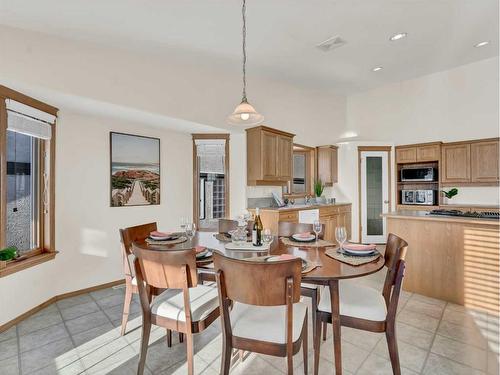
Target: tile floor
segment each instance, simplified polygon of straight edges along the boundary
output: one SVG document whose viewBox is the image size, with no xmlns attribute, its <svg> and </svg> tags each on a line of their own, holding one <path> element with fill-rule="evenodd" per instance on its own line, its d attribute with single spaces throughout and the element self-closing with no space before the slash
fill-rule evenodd
<svg viewBox="0 0 500 375">
<path fill-rule="evenodd" d="M 34 315 L 0 335 L 0 374 L 135 374 L 140 343 L 140 307 L 137 299 L 133 301 L 128 332 L 124 337 L 119 336 L 124 289 L 119 286 L 59 301 Z M 403 374 L 447 374 L 460 375 L 478 374 L 498 375 L 498 321 L 456 305 L 414 294 L 403 293 L 397 320 L 397 333 Z M 392 374 L 384 335 L 342 328 L 344 374 Z M 151 336 L 146 374 L 183 374 L 187 373 L 184 344 L 179 344 L 175 334 L 173 348 L 166 347 L 165 330 L 155 327 Z M 221 336 L 218 324 L 213 324 L 209 329 L 196 336 L 195 353 L 195 369 L 197 374 L 218 374 L 220 366 Z M 285 359 L 251 354 L 234 368 L 233 374 L 283 374 L 285 370 Z M 331 325 L 327 341 L 322 343 L 321 351 L 320 374 L 333 374 L 333 363 Z M 384 273 L 362 279 L 358 282 L 381 288 Z M 294 359 L 295 373 L 303 373 L 302 353 L 298 352 Z M 313 360 L 312 337 L 309 341 L 309 370 L 311 374 Z"/>
</svg>

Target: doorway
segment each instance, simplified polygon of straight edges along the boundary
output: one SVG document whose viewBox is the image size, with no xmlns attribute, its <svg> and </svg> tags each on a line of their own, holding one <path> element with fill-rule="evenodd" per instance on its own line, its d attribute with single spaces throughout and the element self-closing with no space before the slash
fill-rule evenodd
<svg viewBox="0 0 500 375">
<path fill-rule="evenodd" d="M 386 219 L 380 215 L 389 212 L 390 206 L 390 155 L 391 147 L 383 147 L 358 147 L 359 163 L 360 168 L 359 170 L 360 234 L 360 241 L 363 243 L 385 243 L 387 238 Z"/>
<path fill-rule="evenodd" d="M 227 217 L 229 213 L 229 134 L 193 134 L 193 220 L 200 231 L 216 231 L 218 228 L 218 219 Z"/>
</svg>

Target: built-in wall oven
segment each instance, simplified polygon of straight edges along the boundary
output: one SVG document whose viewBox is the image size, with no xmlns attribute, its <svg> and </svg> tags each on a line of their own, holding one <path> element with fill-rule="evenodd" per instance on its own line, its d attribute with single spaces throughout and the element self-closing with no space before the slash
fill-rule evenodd
<svg viewBox="0 0 500 375">
<path fill-rule="evenodd" d="M 401 203 L 408 205 L 429 205 L 431 206 L 437 204 L 437 190 L 426 190 L 402 189 L 401 192 Z"/>
</svg>

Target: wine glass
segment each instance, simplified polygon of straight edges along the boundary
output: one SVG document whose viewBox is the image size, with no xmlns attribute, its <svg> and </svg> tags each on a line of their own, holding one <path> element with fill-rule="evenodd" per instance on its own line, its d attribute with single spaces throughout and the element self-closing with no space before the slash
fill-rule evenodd
<svg viewBox="0 0 500 375">
<path fill-rule="evenodd" d="M 336 241 L 339 243 L 340 249 L 343 249 L 343 244 L 346 242 L 347 238 L 346 228 L 343 226 L 338 226 L 337 228 L 336 226 L 335 235 Z"/>
<path fill-rule="evenodd" d="M 322 227 L 321 222 L 319 220 L 315 220 L 313 223 L 313 230 L 315 234 L 315 241 L 318 242 L 318 236 L 321 231 Z"/>
<path fill-rule="evenodd" d="M 180 224 L 180 226 L 181 230 L 185 230 L 186 225 L 187 221 L 186 217 L 181 217 Z"/>
<path fill-rule="evenodd" d="M 272 234 L 270 229 L 268 228 L 263 230 L 263 241 L 266 245 L 272 243 L 274 239 L 273 235 Z"/>
<path fill-rule="evenodd" d="M 196 233 L 196 226 L 194 223 L 190 222 L 185 224 L 185 231 L 186 235 L 190 241 L 193 239 Z"/>
</svg>

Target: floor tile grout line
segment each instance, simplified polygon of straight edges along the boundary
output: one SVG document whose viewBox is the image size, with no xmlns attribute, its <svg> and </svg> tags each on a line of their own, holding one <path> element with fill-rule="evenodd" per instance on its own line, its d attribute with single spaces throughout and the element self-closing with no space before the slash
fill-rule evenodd
<svg viewBox="0 0 500 375">
<path fill-rule="evenodd" d="M 17 344 L 18 353 L 17 351 L 18 359 L 18 364 L 19 374 L 22 375 L 22 368 L 21 357 L 20 338 L 19 332 L 19 328 L 16 324 L 15 328 L 16 332 Z"/>
</svg>

